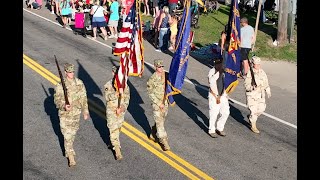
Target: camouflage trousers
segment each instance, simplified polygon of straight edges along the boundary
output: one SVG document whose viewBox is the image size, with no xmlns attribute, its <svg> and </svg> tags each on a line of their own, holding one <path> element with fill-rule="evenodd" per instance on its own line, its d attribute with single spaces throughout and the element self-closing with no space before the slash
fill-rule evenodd
<svg viewBox="0 0 320 180">
<path fill-rule="evenodd" d="M 124 121 L 124 118 L 125 112 L 123 112 L 118 116 L 116 115 L 115 110 L 113 111 L 108 111 L 107 109 L 107 127 L 109 128 L 110 136 L 110 141 L 113 147 L 114 150 L 116 146 L 121 148 L 120 143 L 119 137 L 120 133 L 120 130 Z"/>
<path fill-rule="evenodd" d="M 76 134 L 79 128 L 80 114 L 76 115 L 66 115 L 60 116 L 60 125 L 61 131 L 64 137 L 64 141 L 65 153 L 66 157 L 67 157 L 72 154 L 75 155 L 75 152 L 73 148 L 73 145 Z"/>
<path fill-rule="evenodd" d="M 153 111 L 153 115 L 157 131 L 157 133 L 156 134 L 159 139 L 166 138 L 167 138 L 167 134 L 164 127 L 165 119 L 168 113 L 168 103 L 166 103 L 162 112 L 159 107 L 160 106 L 154 105 L 156 104 L 152 105 L 154 110 Z"/>
<path fill-rule="evenodd" d="M 266 107 L 265 98 L 257 98 L 247 97 L 247 104 L 250 111 L 250 115 L 249 118 L 250 122 L 254 123 L 256 122 L 258 117 L 265 111 Z"/>
</svg>

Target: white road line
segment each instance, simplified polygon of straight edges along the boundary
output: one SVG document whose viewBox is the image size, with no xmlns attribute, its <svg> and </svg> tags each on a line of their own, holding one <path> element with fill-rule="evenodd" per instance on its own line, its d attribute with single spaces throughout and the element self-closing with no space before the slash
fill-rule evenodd
<svg viewBox="0 0 320 180">
<path fill-rule="evenodd" d="M 270 118 L 287 125 L 296 129 L 297 129 L 297 126 L 288 122 L 285 121 L 281 119 L 264 112 L 263 115 L 264 115 Z M 51 20 L 41 16 L 28 10 L 24 8 L 23 9 L 23 10 L 32 14 L 47 21 L 57 25 L 61 27 L 63 26 L 60 24 Z M 186 79 L 183 81 L 186 81 L 188 83 L 198 87 L 204 90 L 208 91 L 208 88 L 204 87 L 201 85 L 195 84 L 190 81 L 191 80 Z M 87 37 L 87 39 L 94 41 L 102 45 L 111 49 L 112 49 L 112 47 L 108 45 L 92 39 Z M 246 104 L 244 104 L 238 101 L 231 98 L 230 99 L 230 100 L 239 105 L 244 106 L 242 107 L 247 107 Z M 153 66 L 154 65 L 145 61 L 145 63 L 149 65 L 149 66 Z M 72 29 L 68 27 L 67 28 L 65 28 L 71 31 L 72 31 Z M 168 72 L 167 69 L 166 72 Z"/>
<path fill-rule="evenodd" d="M 23 9 L 23 10 L 32 14 L 47 21 L 57 25 L 61 27 L 62 27 L 62 25 L 58 23 L 46 18 L 39 15 L 24 8 Z M 108 45 L 103 43 L 96 40 L 94 40 L 90 38 L 86 37 L 88 39 L 96 42 L 111 49 L 112 49 L 112 47 Z M 68 27 L 64 28 L 71 31 L 72 31 L 72 29 Z"/>
</svg>

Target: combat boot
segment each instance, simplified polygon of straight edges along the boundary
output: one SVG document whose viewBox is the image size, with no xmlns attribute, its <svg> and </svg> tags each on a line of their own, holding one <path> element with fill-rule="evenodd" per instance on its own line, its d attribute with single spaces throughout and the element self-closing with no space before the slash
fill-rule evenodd
<svg viewBox="0 0 320 180">
<path fill-rule="evenodd" d="M 251 130 L 255 133 L 259 134 L 261 132 L 257 129 L 256 125 L 256 122 L 251 122 Z"/>
<path fill-rule="evenodd" d="M 120 147 L 118 146 L 116 146 L 114 150 L 115 152 L 116 160 L 121 160 L 123 157 L 121 153 Z"/>
<path fill-rule="evenodd" d="M 166 138 L 162 138 L 160 141 L 160 142 L 162 145 L 162 147 L 163 151 L 167 151 L 170 150 L 170 147 Z"/>
<path fill-rule="evenodd" d="M 149 136 L 149 139 L 155 142 L 159 141 L 158 140 L 156 135 L 157 129 L 156 130 L 156 125 L 152 126 L 151 132 Z"/>
<path fill-rule="evenodd" d="M 69 165 L 69 167 L 73 167 L 76 166 L 76 162 L 75 161 L 74 156 L 75 155 L 72 154 L 68 155 Z"/>
</svg>

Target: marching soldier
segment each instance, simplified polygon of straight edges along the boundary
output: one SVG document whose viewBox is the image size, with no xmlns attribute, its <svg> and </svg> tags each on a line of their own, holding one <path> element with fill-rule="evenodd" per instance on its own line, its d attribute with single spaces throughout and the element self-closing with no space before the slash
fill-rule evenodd
<svg viewBox="0 0 320 180">
<path fill-rule="evenodd" d="M 265 98 L 265 94 L 266 92 L 268 98 L 272 97 L 271 96 L 271 93 L 269 85 L 267 76 L 263 69 L 262 70 L 260 66 L 261 60 L 258 56 L 253 56 L 252 58 L 253 64 L 253 68 L 254 78 L 256 83 L 256 87 L 252 82 L 252 78 L 251 71 L 248 71 L 247 77 L 245 79 L 244 83 L 246 91 L 247 101 L 247 105 L 250 111 L 249 120 L 249 121 L 251 125 L 251 130 L 255 133 L 260 133 L 256 126 L 256 122 L 258 117 L 264 112 L 266 107 Z"/>
<path fill-rule="evenodd" d="M 110 140 L 113 147 L 114 153 L 115 151 L 116 160 L 121 160 L 123 157 L 121 153 L 121 148 L 119 139 L 120 131 L 121 128 L 124 121 L 125 112 L 127 111 L 127 108 L 129 104 L 130 96 L 130 90 L 128 85 L 126 84 L 124 91 L 117 92 L 114 86 L 115 76 L 118 70 L 117 66 L 113 66 L 112 71 L 114 77 L 104 85 L 104 94 L 106 101 L 106 107 L 107 125 L 108 129 L 109 127 L 110 136 Z M 120 101 L 120 105 L 118 108 L 120 93 L 121 95 Z"/>
<path fill-rule="evenodd" d="M 74 76 L 74 64 L 65 63 L 64 67 L 66 78 L 64 78 L 64 83 L 67 90 L 68 100 L 70 104 L 68 106 L 65 102 L 64 91 L 61 83 L 57 84 L 56 89 L 55 87 L 54 102 L 58 109 L 60 124 L 61 131 L 64 137 L 65 154 L 69 161 L 69 166 L 72 167 L 76 165 L 75 156 L 75 152 L 73 148 L 74 139 L 79 128 L 80 114 L 83 113 L 84 120 L 87 120 L 89 118 L 89 114 L 87 100 L 87 96 L 85 87 L 82 81 Z"/>
<path fill-rule="evenodd" d="M 163 61 L 159 59 L 154 61 L 155 70 L 157 70 L 153 74 L 149 79 L 147 83 L 147 89 L 149 97 L 152 101 L 153 113 L 155 124 L 152 128 L 152 132 L 150 135 L 150 139 L 151 139 L 155 141 L 157 137 L 159 141 L 161 146 L 164 151 L 170 150 L 170 147 L 168 143 L 168 137 L 164 127 L 165 117 L 167 116 L 168 110 L 168 102 L 165 97 L 166 74 L 164 70 L 163 69 Z"/>
<path fill-rule="evenodd" d="M 209 92 L 208 96 L 209 102 L 209 118 L 210 116 L 209 123 L 209 135 L 213 138 L 217 138 L 219 134 L 221 136 L 226 136 L 226 134 L 223 130 L 226 122 L 230 113 L 230 109 L 227 95 L 224 89 L 223 82 L 224 75 L 222 65 L 223 67 L 222 61 L 222 57 L 221 59 L 217 59 L 213 62 L 215 66 L 209 71 L 208 77 L 209 85 Z M 218 121 L 217 120 L 217 117 L 220 114 Z"/>
</svg>

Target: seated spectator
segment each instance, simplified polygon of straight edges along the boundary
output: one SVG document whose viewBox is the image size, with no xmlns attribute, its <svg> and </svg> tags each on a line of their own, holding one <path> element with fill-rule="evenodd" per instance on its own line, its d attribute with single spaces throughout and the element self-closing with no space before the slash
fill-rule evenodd
<svg viewBox="0 0 320 180">
<path fill-rule="evenodd" d="M 27 6 L 28 8 L 40 10 L 42 6 L 42 0 L 30 0 L 28 1 L 27 2 Z"/>
</svg>

